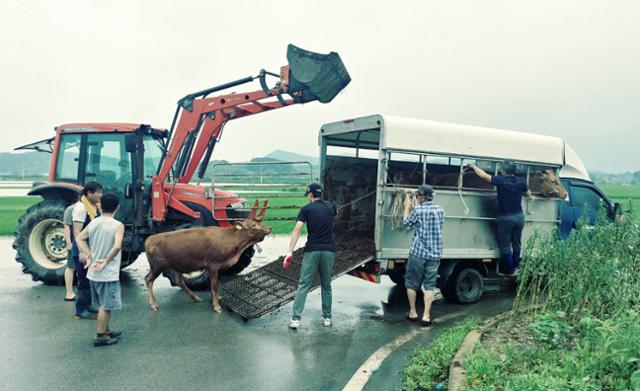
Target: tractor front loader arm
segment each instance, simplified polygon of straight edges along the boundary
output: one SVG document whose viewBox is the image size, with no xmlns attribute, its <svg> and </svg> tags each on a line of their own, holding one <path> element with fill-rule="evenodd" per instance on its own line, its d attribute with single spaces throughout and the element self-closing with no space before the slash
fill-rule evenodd
<svg viewBox="0 0 640 391">
<path fill-rule="evenodd" d="M 169 135 L 169 144 L 156 175 L 152 179 L 152 218 L 158 222 L 164 221 L 169 207 L 174 208 L 195 218 L 199 215 L 176 199 L 172 199 L 172 189 L 178 183 L 189 183 L 199 165 L 198 176 L 202 178 L 217 143 L 220 139 L 223 128 L 228 121 L 295 104 L 306 103 L 316 100 L 328 104 L 351 80 L 338 54 L 334 52 L 326 55 L 307 51 L 290 44 L 287 53 L 288 66 L 281 67 L 279 75 L 261 69 L 258 76 L 241 79 L 187 95 L 178 102 L 178 108 Z M 209 94 L 252 82 L 259 78 L 261 89 L 256 91 L 208 97 Z M 268 75 L 280 78 L 273 88 L 268 87 L 266 79 Z M 173 186 L 167 191 L 165 187 L 171 173 Z M 291 98 L 284 98 L 285 93 Z"/>
</svg>

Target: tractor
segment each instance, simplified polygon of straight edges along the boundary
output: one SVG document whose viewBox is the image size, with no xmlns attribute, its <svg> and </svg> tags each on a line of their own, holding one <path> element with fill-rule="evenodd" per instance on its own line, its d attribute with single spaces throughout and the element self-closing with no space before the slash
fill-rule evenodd
<svg viewBox="0 0 640 391">
<path fill-rule="evenodd" d="M 144 240 L 153 234 L 198 226 L 231 226 L 234 221 L 248 217 L 259 220 L 264 217 L 267 201 L 251 206 L 242 198 L 231 192 L 192 183 L 195 173 L 199 183 L 204 176 L 215 148 L 220 140 L 223 128 L 228 121 L 292 105 L 318 101 L 328 103 L 351 81 L 350 77 L 338 53 L 321 54 L 308 51 L 290 44 L 287 50 L 288 65 L 281 67 L 279 74 L 262 69 L 257 76 L 250 76 L 187 95 L 178 101 L 171 127 L 167 130 L 143 124 L 119 123 L 75 123 L 56 126 L 55 137 L 19 147 L 15 150 L 34 150 L 48 152 L 52 154 L 48 181 L 34 184 L 28 195 L 41 197 L 42 201 L 32 206 L 20 217 L 15 233 L 16 260 L 33 279 L 48 284 L 62 284 L 68 247 L 64 237 L 62 218 L 65 207 L 76 201 L 84 183 L 96 180 L 103 185 L 105 192 L 115 193 L 122 200 L 118 217 L 126 227 L 122 253 L 122 267 L 130 266 L 144 249 Z M 249 247 L 236 264 L 221 274 L 236 275 L 250 264 L 255 249 Z M 192 290 L 208 287 L 208 277 L 205 271 L 187 275 L 185 280 Z M 250 92 L 209 95 L 255 81 L 259 80 L 260 88 Z M 279 78 L 272 88 L 267 83 L 267 77 Z"/>
</svg>

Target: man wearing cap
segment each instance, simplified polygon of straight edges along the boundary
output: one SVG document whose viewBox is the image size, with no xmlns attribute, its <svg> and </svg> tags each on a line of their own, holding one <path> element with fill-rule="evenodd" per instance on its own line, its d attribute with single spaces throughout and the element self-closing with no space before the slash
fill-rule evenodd
<svg viewBox="0 0 640 391">
<path fill-rule="evenodd" d="M 519 265 L 521 254 L 521 239 L 525 221 L 521 204 L 523 195 L 531 198 L 531 194 L 526 183 L 520 178 L 516 176 L 516 166 L 514 162 L 508 160 L 502 162 L 500 166 L 500 175 L 494 176 L 490 175 L 480 168 L 473 164 L 467 166 L 471 169 L 482 179 L 496 186 L 498 207 L 497 228 L 498 243 L 503 263 L 503 269 L 505 274 L 512 276 Z"/>
<path fill-rule="evenodd" d="M 335 245 L 333 235 L 333 221 L 336 214 L 336 207 L 322 199 L 322 187 L 317 183 L 312 183 L 307 186 L 305 195 L 310 202 L 299 211 L 296 224 L 291 235 L 288 257 L 292 256 L 303 225 L 307 224 L 307 241 L 304 248 L 304 253 L 298 286 L 293 306 L 293 314 L 289 324 L 289 328 L 296 329 L 300 326 L 301 315 L 304 309 L 307 294 L 317 270 L 320 275 L 323 324 L 326 328 L 332 325 L 332 319 L 331 308 L 332 304 L 331 277 L 335 256 Z"/>
<path fill-rule="evenodd" d="M 406 269 L 405 280 L 410 307 L 410 311 L 407 317 L 410 321 L 417 321 L 416 301 L 417 291 L 423 292 L 425 306 L 420 325 L 427 326 L 431 325 L 430 311 L 436 285 L 438 270 L 443 249 L 443 237 L 442 233 L 445 215 L 444 209 L 433 202 L 434 194 L 433 188 L 428 185 L 421 185 L 416 193 L 419 205 L 410 212 L 411 202 L 411 196 L 406 196 L 404 206 L 404 218 L 403 223 L 405 227 L 414 227 L 414 231 Z"/>
</svg>

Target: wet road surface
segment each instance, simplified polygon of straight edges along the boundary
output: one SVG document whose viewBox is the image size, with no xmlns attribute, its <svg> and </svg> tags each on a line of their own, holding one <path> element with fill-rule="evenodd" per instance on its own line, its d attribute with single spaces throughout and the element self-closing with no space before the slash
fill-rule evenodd
<svg viewBox="0 0 640 391">
<path fill-rule="evenodd" d="M 15 390 L 137 389 L 141 390 L 188 389 L 233 390 L 341 390 L 364 361 L 380 347 L 418 326 L 403 319 L 409 307 L 404 292 L 384 276 L 382 284 L 374 284 L 346 275 L 334 281 L 334 327 L 322 327 L 319 290 L 309 294 L 300 330 L 294 331 L 286 328 L 291 310 L 291 303 L 261 318 L 247 322 L 227 311 L 217 314 L 212 311 L 209 293 L 197 292 L 204 301 L 195 305 L 177 288 L 171 287 L 166 279 L 159 278 L 154 287 L 160 306 L 158 314 L 150 311 L 143 279 L 148 267 L 143 255 L 121 274 L 123 290 L 123 310 L 113 313 L 112 327 L 123 332 L 120 342 L 114 346 L 93 348 L 95 321 L 73 319 L 74 304 L 63 301 L 64 289 L 32 282 L 30 276 L 22 274 L 15 260 L 10 239 L 0 237 L 0 389 Z M 411 348 L 426 344 L 447 326 L 471 314 L 488 317 L 510 308 L 512 298 L 508 295 L 491 295 L 475 305 L 465 306 L 443 303 L 433 305 L 433 318 L 453 313 L 449 320 L 423 332 L 390 355 L 373 375 L 366 390 L 398 389 L 401 383 L 402 371 Z"/>
</svg>

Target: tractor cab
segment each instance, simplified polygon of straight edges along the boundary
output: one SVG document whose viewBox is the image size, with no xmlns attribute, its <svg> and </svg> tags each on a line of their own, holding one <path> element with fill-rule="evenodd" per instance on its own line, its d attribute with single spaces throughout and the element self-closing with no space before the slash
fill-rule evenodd
<svg viewBox="0 0 640 391">
<path fill-rule="evenodd" d="M 56 134 L 54 138 L 23 146 L 16 149 L 29 149 L 49 152 L 53 154 L 49 176 L 49 183 L 36 185 L 30 194 L 35 194 L 56 188 L 69 203 L 75 198 L 79 187 L 90 181 L 97 181 L 103 185 L 104 191 L 116 194 L 121 199 L 121 208 L 118 217 L 127 225 L 134 223 L 136 206 L 136 195 L 140 195 L 142 201 L 149 193 L 151 177 L 156 174 L 165 147 L 166 131 L 152 128 L 148 125 L 128 124 L 106 124 L 72 124 L 62 125 L 56 128 Z"/>
</svg>

